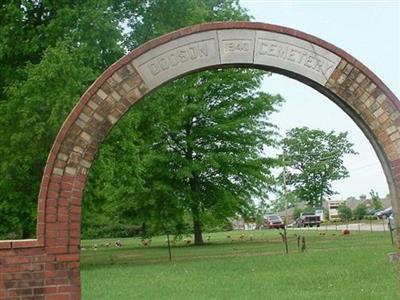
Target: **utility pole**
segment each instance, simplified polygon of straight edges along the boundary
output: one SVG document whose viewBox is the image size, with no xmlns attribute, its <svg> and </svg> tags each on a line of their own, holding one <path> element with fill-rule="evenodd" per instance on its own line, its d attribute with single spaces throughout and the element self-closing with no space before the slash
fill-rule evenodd
<svg viewBox="0 0 400 300">
<path fill-rule="evenodd" d="M 284 230 L 284 236 L 285 244 L 286 254 L 288 254 L 288 250 L 287 233 L 286 229 L 288 217 L 288 201 L 287 197 L 286 180 L 286 161 L 285 163 L 286 155 L 286 150 L 287 149 L 283 148 L 283 154 L 282 158 L 283 164 L 283 195 L 285 199 L 285 211 Z"/>
</svg>

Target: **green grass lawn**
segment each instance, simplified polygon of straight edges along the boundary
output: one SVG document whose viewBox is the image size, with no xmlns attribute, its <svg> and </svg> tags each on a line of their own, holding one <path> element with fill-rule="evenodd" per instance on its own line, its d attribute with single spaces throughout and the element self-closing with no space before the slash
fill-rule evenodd
<svg viewBox="0 0 400 300">
<path fill-rule="evenodd" d="M 186 244 L 181 240 L 172 249 L 173 262 L 168 262 L 168 253 L 164 237 L 153 238 L 151 246 L 145 248 L 138 239 L 122 239 L 124 246 L 118 249 L 113 245 L 116 239 L 88 241 L 81 242 L 86 250 L 82 251 L 81 263 L 82 291 L 83 299 L 292 299 L 400 299 L 396 265 L 388 262 L 387 253 L 396 251 L 395 246 L 391 245 L 388 233 L 352 232 L 350 236 L 343 236 L 337 232 L 312 231 L 296 232 L 288 231 L 290 255 L 285 255 L 281 237 L 276 230 L 245 232 L 245 239 L 240 239 L 241 232 L 212 233 L 206 245 L 200 247 Z M 300 234 L 306 236 L 307 250 L 304 254 L 297 250 L 297 239 L 294 234 Z M 105 246 L 105 242 L 112 242 L 110 247 Z M 97 250 L 91 248 L 97 243 Z"/>
</svg>

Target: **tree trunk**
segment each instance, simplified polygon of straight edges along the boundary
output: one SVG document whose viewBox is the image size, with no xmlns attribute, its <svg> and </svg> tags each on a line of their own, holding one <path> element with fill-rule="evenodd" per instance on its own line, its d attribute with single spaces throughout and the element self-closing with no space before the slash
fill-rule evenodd
<svg viewBox="0 0 400 300">
<path fill-rule="evenodd" d="M 192 203 L 191 208 L 193 221 L 194 241 L 194 245 L 203 245 L 202 230 L 202 225 L 200 216 L 200 212 L 198 194 L 197 185 L 196 187 L 195 178 L 197 177 L 192 173 L 193 177 L 189 179 L 191 198 Z M 188 146 L 185 156 L 188 161 L 193 161 L 193 150 Z M 187 138 L 190 135 L 191 127 L 186 127 L 185 129 Z"/>
<path fill-rule="evenodd" d="M 201 245 L 205 242 L 203 242 L 202 233 L 202 225 L 200 220 L 193 220 L 194 238 L 194 244 L 197 245 Z"/>
<path fill-rule="evenodd" d="M 146 238 L 147 238 L 147 227 L 145 222 L 143 222 L 141 228 L 141 234 L 143 239 Z"/>
<path fill-rule="evenodd" d="M 202 225 L 200 217 L 199 209 L 196 207 L 192 207 L 193 226 L 194 236 L 194 244 L 197 245 L 201 245 L 205 242 L 203 242 L 202 233 Z"/>
</svg>

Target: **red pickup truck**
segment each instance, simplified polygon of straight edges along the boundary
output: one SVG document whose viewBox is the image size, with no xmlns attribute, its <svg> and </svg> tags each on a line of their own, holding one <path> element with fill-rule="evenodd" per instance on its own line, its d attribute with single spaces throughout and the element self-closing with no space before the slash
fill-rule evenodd
<svg viewBox="0 0 400 300">
<path fill-rule="evenodd" d="M 283 229 L 284 227 L 283 221 L 282 220 L 280 216 L 275 214 L 268 214 L 264 215 L 264 228 L 272 229 L 274 228 L 279 229 Z"/>
</svg>

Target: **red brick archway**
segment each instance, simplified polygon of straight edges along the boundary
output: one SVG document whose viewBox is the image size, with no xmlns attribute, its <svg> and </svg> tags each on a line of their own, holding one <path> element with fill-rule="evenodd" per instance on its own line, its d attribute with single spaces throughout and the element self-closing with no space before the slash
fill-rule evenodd
<svg viewBox="0 0 400 300">
<path fill-rule="evenodd" d="M 399 224 L 400 186 L 400 103 L 396 97 L 374 73 L 346 52 L 320 39 L 296 30 L 270 24 L 243 22 L 224 22 L 203 24 L 182 29 L 150 41 L 123 57 L 104 72 L 84 94 L 60 129 L 49 155 L 42 180 L 39 198 L 37 224 L 37 240 L 0 241 L 0 299 L 80 299 L 80 253 L 78 247 L 80 242 L 81 201 L 88 171 L 103 140 L 125 112 L 147 93 L 164 83 L 191 72 L 225 66 L 242 66 L 273 71 L 295 78 L 321 92 L 340 106 L 363 131 L 373 146 L 382 164 L 389 186 L 396 215 L 396 223 Z M 397 242 L 400 241 L 399 229 L 397 225 Z"/>
</svg>

